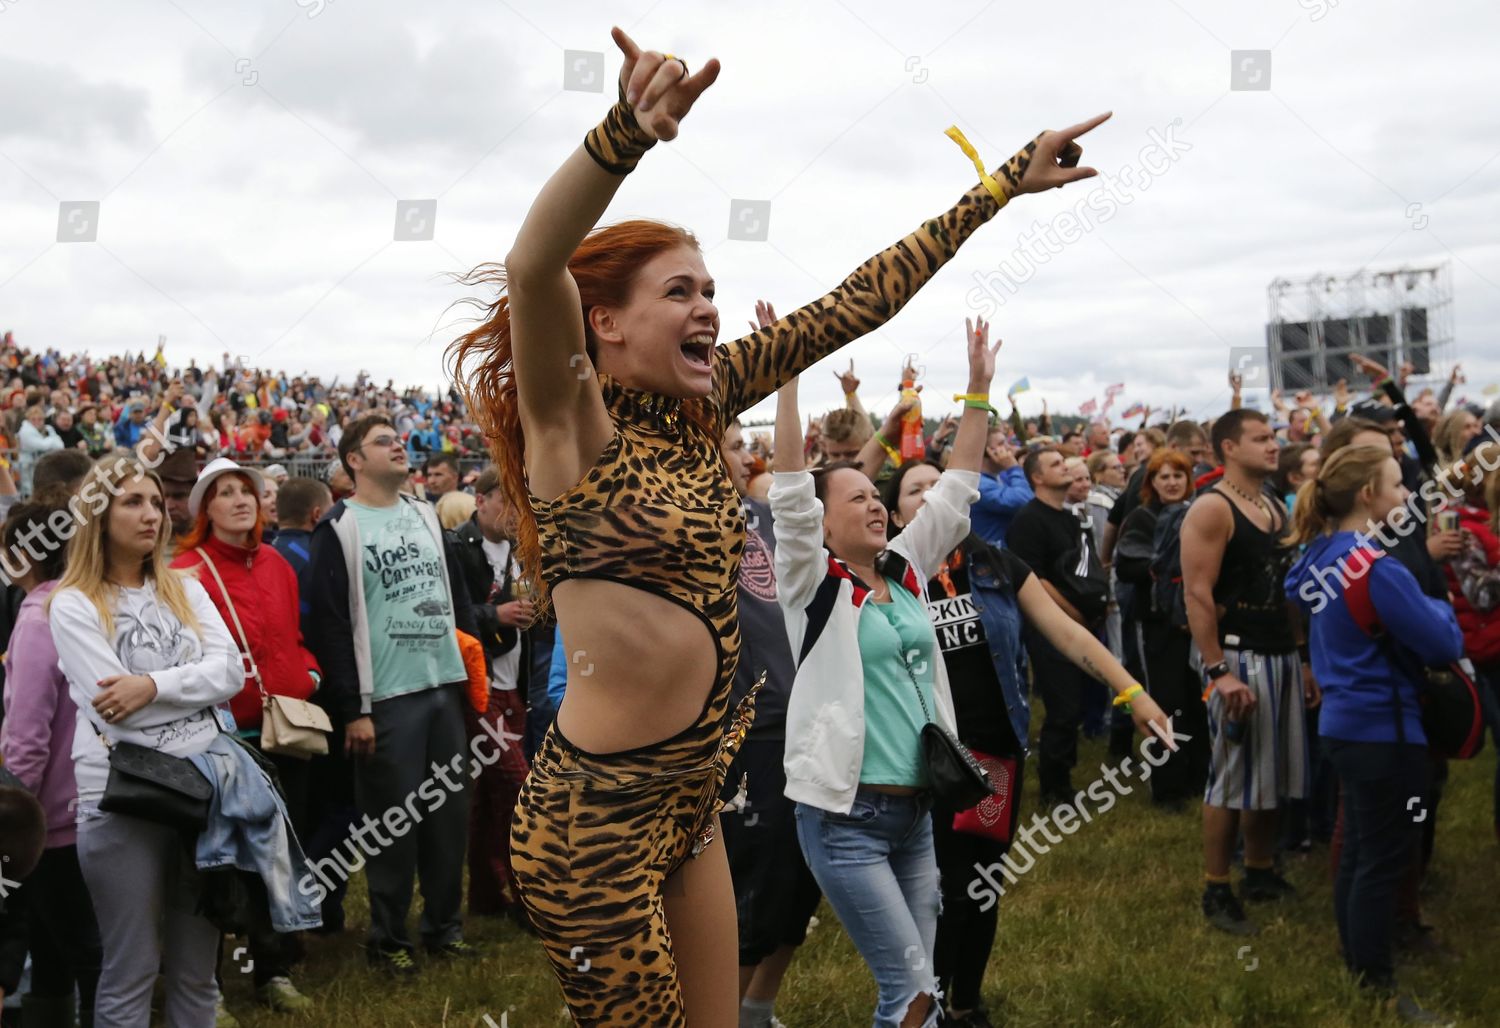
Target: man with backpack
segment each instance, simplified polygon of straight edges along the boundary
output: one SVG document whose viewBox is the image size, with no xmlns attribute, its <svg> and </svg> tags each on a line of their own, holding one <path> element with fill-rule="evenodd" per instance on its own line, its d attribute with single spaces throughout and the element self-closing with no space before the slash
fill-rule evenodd
<svg viewBox="0 0 1500 1028">
<path fill-rule="evenodd" d="M 1214 927 L 1240 936 L 1257 932 L 1229 885 L 1230 860 L 1237 835 L 1243 830 L 1245 874 L 1240 896 L 1255 902 L 1292 896 L 1296 890 L 1273 869 L 1278 809 L 1284 800 L 1305 798 L 1309 792 L 1310 772 L 1304 710 L 1320 701 L 1301 639 L 1300 621 L 1286 602 L 1282 584 L 1293 555 L 1285 506 L 1265 485 L 1277 468 L 1279 448 L 1269 420 L 1257 411 L 1241 408 L 1226 413 L 1213 424 L 1212 448 L 1223 464 L 1223 478 L 1197 498 L 1182 521 L 1180 546 L 1185 613 L 1211 690 L 1208 706 L 1211 753 L 1209 782 L 1204 804 L 1205 891 L 1201 902 L 1205 916 Z"/>
<path fill-rule="evenodd" d="M 1108 604 L 1107 581 L 1090 534 L 1076 515 L 1065 507 L 1072 476 L 1058 447 L 1046 446 L 1029 452 L 1022 467 L 1035 496 L 1017 513 L 1007 533 L 1006 546 L 1030 567 L 1043 587 L 1070 617 L 1096 634 L 1102 627 Z M 1077 747 L 1087 675 L 1028 625 L 1025 637 L 1036 689 L 1044 703 L 1046 712 L 1039 739 L 1039 779 L 1043 807 L 1072 800 L 1071 770 L 1077 760 Z"/>
</svg>

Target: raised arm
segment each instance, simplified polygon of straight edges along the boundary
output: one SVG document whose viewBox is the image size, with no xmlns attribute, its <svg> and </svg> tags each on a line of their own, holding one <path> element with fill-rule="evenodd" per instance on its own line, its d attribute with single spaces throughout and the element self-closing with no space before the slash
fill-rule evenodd
<svg viewBox="0 0 1500 1028">
<path fill-rule="evenodd" d="M 851 358 L 847 372 L 834 371 L 834 375 L 840 382 L 841 388 L 845 397 L 845 404 L 847 408 L 868 416 L 868 412 L 860 400 L 857 391 L 861 382 L 855 375 L 853 360 Z M 762 325 L 758 327 L 768 327 Z"/>
<path fill-rule="evenodd" d="M 862 447 L 857 462 L 872 481 L 878 480 L 879 474 L 888 457 L 896 467 L 901 463 L 899 451 L 891 440 L 899 440 L 902 421 L 917 400 L 912 398 L 901 398 L 889 411 L 881 426 Z"/>
<path fill-rule="evenodd" d="M 797 400 L 798 379 L 794 378 L 778 391 L 774 447 L 776 462 L 768 498 L 776 525 L 777 543 L 774 561 L 778 600 L 784 611 L 800 611 L 810 603 L 827 573 L 828 552 L 823 545 L 823 505 L 816 497 L 813 476 L 806 471 Z M 794 646 L 800 645 L 800 640 L 793 639 Z"/>
<path fill-rule="evenodd" d="M 989 417 L 988 397 L 995 368 L 995 357 L 1004 342 L 997 339 L 992 348 L 988 343 L 989 324 L 979 317 L 972 324 L 966 317 L 966 337 L 968 341 L 969 376 L 964 409 L 947 467 L 954 470 L 979 472 L 988 435 Z"/>
<path fill-rule="evenodd" d="M 579 290 L 566 265 L 586 235 L 593 229 L 627 175 L 657 139 L 674 139 L 681 119 L 718 74 L 718 62 L 710 59 L 696 75 L 687 76 L 685 64 L 655 51 L 643 51 L 618 27 L 612 34 L 625 59 L 620 79 L 621 100 L 545 184 L 528 212 L 504 263 L 520 417 L 531 451 L 557 467 L 555 476 L 563 489 L 596 459 L 613 432 L 595 377 L 589 373 Z M 545 497 L 555 492 L 546 481 L 533 487 Z"/>
<path fill-rule="evenodd" d="M 1068 660 L 1119 695 L 1136 684 L 1132 676 L 1095 636 L 1069 616 L 1056 602 L 1034 574 L 1028 576 L 1016 594 L 1026 622 L 1037 629 Z M 1130 701 L 1129 710 L 1138 731 L 1148 737 L 1154 734 L 1150 726 L 1154 722 L 1160 729 L 1161 738 L 1171 739 L 1170 722 L 1150 695 L 1140 694 Z"/>
<path fill-rule="evenodd" d="M 854 339 L 859 338 L 888 322 L 980 226 L 996 214 L 1002 205 L 982 182 L 969 190 L 953 207 L 858 266 L 836 289 L 766 328 L 718 347 L 714 366 L 715 392 L 726 416 L 734 416 L 755 405 L 793 377 Z M 1104 114 L 1059 132 L 1045 131 L 1008 160 L 994 180 L 1006 201 L 1019 194 L 1053 188 L 1098 174 L 1093 168 L 1076 167 L 1082 150 L 1073 140 L 1109 118 Z"/>
</svg>

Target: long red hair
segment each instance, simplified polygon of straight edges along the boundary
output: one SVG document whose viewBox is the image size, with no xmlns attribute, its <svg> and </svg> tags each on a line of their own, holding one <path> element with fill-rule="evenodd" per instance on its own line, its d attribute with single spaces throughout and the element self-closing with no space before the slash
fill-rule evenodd
<svg viewBox="0 0 1500 1028">
<path fill-rule="evenodd" d="M 225 472 L 214 479 L 209 485 L 201 501 L 193 526 L 177 544 L 177 553 L 186 553 L 204 544 L 213 531 L 207 514 L 209 505 L 216 495 L 221 482 L 230 477 L 237 478 L 255 498 L 257 506 L 257 518 L 250 532 L 249 544 L 253 548 L 262 542 L 265 519 L 261 496 L 250 476 L 240 472 Z"/>
<path fill-rule="evenodd" d="M 525 439 L 519 414 L 518 394 L 513 370 L 509 299 L 504 293 L 507 272 L 500 262 L 483 263 L 456 281 L 469 286 L 495 287 L 499 293 L 492 302 L 472 297 L 460 301 L 480 309 L 479 325 L 452 342 L 445 353 L 453 376 L 500 472 L 500 485 L 516 515 L 516 558 L 533 585 L 533 600 L 541 612 L 548 607 L 549 591 L 540 574 L 540 543 L 525 474 Z M 597 342 L 589 325 L 589 312 L 594 306 L 625 307 L 640 267 L 660 253 L 684 246 L 700 249 L 697 238 L 685 229 L 652 220 L 631 220 L 594 230 L 583 240 L 566 265 L 579 290 L 584 323 L 586 353 L 591 363 L 597 361 Z M 719 431 L 718 414 L 710 399 L 697 398 L 683 402 L 683 416 L 710 434 Z"/>
</svg>

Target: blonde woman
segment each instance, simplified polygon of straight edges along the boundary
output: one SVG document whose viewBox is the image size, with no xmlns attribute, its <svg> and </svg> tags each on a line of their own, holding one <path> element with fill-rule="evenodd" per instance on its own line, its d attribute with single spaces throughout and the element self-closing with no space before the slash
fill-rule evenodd
<svg viewBox="0 0 1500 1028">
<path fill-rule="evenodd" d="M 166 825 L 97 809 L 108 779 L 108 746 L 125 741 L 183 758 L 205 751 L 224 726 L 214 707 L 239 693 L 245 678 L 238 650 L 202 585 L 167 566 L 169 534 L 161 479 L 137 461 L 120 455 L 93 467 L 80 490 L 80 524 L 70 546 L 67 568 L 48 602 L 50 629 L 79 717 L 72 746 L 78 790 L 78 847 L 80 864 L 94 902 L 104 952 L 93 1023 L 100 1028 L 132 1028 L 149 1023 L 153 985 L 159 971 L 165 975 L 164 1020 L 175 1028 L 208 1028 L 215 1023 L 217 928 L 195 911 L 196 869 L 179 833 Z"/>
<path fill-rule="evenodd" d="M 1334 906 L 1344 961 L 1361 985 L 1387 997 L 1403 1021 L 1439 1022 L 1396 988 L 1393 938 L 1399 888 L 1422 841 L 1422 826 L 1410 813 L 1418 801 L 1429 807 L 1430 763 L 1422 716 L 1422 668 L 1453 662 L 1463 655 L 1463 637 L 1451 603 L 1428 596 L 1406 566 L 1368 547 L 1367 525 L 1384 524 L 1408 500 L 1399 465 L 1386 445 L 1357 445 L 1338 450 L 1297 494 L 1294 542 L 1305 550 L 1285 579 L 1286 596 L 1308 611 L 1311 666 L 1323 693 L 1319 742 L 1340 777 L 1344 818 L 1344 840 L 1334 888 Z M 1358 619 L 1348 595 L 1353 582 L 1366 578 L 1365 600 L 1377 615 L 1382 633 L 1377 637 Z"/>
<path fill-rule="evenodd" d="M 1438 456 L 1440 465 L 1445 468 L 1457 462 L 1462 456 L 1469 441 L 1483 431 L 1482 422 L 1470 411 L 1461 407 L 1442 416 L 1433 433 L 1433 444 Z"/>
<path fill-rule="evenodd" d="M 476 501 L 473 494 L 460 491 L 454 491 L 445 494 L 437 500 L 435 506 L 439 521 L 444 531 L 453 531 L 470 520 L 476 509 Z"/>
</svg>

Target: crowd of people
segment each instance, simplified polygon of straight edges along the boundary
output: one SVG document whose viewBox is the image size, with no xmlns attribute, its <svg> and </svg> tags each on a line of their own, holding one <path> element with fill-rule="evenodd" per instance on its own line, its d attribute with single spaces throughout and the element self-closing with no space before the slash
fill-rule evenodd
<svg viewBox="0 0 1500 1028">
<path fill-rule="evenodd" d="M 464 913 L 510 918 L 545 950 L 573 1019 L 588 1025 L 774 1025 L 776 995 L 824 897 L 876 981 L 875 1025 L 983 1025 L 999 905 L 973 884 L 1025 837 L 1022 776 L 1034 773 L 1049 818 L 1084 810 L 1079 737 L 1107 737 L 1112 755 L 1149 763 L 1152 802 L 1169 816 L 1202 812 L 1203 923 L 1238 937 L 1258 931 L 1246 905 L 1298 902 L 1284 857 L 1327 844 L 1336 885 L 1330 940 L 1355 978 L 1406 1021 L 1444 1023 L 1396 986 L 1397 955 L 1439 945 L 1418 903 L 1448 766 L 1500 724 L 1500 411 L 1457 406 L 1362 357 L 1370 386 L 1248 408 L 1236 377 L 1225 412 L 1131 424 L 995 410 L 990 387 L 1004 352 L 983 321 L 967 325 L 967 373 L 954 418 L 922 420 L 909 366 L 891 376 L 902 397 L 882 416 L 867 411 L 853 364 L 839 374 L 847 403 L 803 424 L 796 390 L 803 370 L 892 317 L 973 231 L 1013 198 L 1087 177 L 1075 139 L 1104 119 L 1041 135 L 946 213 L 868 261 L 830 295 L 784 318 L 763 301 L 750 336 L 720 344 L 712 283 L 692 235 L 652 221 L 593 228 L 622 179 L 716 76 L 616 34 L 626 59 L 619 104 L 540 195 L 504 264 L 471 277 L 507 288 L 454 350 L 455 384 L 445 397 L 242 368 L 169 370 L 163 352 L 109 360 L 24 351 L 7 333 L 0 358 L 12 370 L 3 426 L 18 458 L 0 463 L 6 647 L 0 778 L 0 992 L 17 992 L 26 1027 L 147 1024 L 158 977 L 170 1025 L 234 1025 L 219 986 L 232 936 L 246 940 L 259 1002 L 281 1012 L 317 1011 L 295 982 L 305 932 L 342 933 L 348 880 L 366 876 L 368 962 L 396 979 L 420 976 L 425 963 L 484 957 L 464 936 Z M 749 437 L 735 416 L 774 395 L 774 433 Z"/>
</svg>

